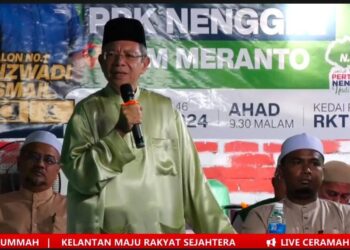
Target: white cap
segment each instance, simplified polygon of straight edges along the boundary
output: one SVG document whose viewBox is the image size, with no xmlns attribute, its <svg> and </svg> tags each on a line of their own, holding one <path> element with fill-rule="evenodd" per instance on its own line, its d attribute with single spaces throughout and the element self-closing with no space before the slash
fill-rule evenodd
<svg viewBox="0 0 350 250">
<path fill-rule="evenodd" d="M 347 183 L 350 184 L 350 166 L 344 162 L 340 161 L 330 161 L 326 163 L 325 162 L 323 170 L 324 174 L 324 181 L 329 182 L 343 183 Z"/>
<path fill-rule="evenodd" d="M 309 149 L 317 151 L 321 154 L 324 159 L 324 152 L 323 145 L 320 139 L 316 137 L 306 133 L 301 133 L 303 134 L 298 134 L 290 137 L 285 140 L 282 145 L 281 153 L 278 159 L 278 165 L 280 164 L 282 159 L 288 154 L 294 151 L 302 149 Z"/>
<path fill-rule="evenodd" d="M 33 132 L 27 136 L 22 146 L 23 147 L 29 143 L 38 142 L 42 143 L 47 144 L 53 147 L 61 154 L 62 143 L 61 145 L 61 143 L 55 135 L 50 132 L 46 131 L 36 131 L 34 132 Z"/>
</svg>

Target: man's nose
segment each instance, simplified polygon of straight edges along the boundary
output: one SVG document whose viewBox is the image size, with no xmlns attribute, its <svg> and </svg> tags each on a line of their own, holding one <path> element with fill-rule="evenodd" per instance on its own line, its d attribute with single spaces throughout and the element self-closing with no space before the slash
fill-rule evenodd
<svg viewBox="0 0 350 250">
<path fill-rule="evenodd" d="M 119 65 L 124 64 L 126 62 L 126 58 L 125 55 L 120 54 L 116 54 L 118 55 L 115 55 L 114 62 L 114 64 Z"/>
<path fill-rule="evenodd" d="M 306 173 L 311 173 L 312 172 L 311 169 L 311 164 L 306 162 L 304 163 L 303 164 L 303 171 Z"/>
<path fill-rule="evenodd" d="M 37 157 L 39 158 L 35 159 L 35 164 L 39 166 L 45 167 L 46 163 L 45 165 L 44 157 Z"/>
</svg>

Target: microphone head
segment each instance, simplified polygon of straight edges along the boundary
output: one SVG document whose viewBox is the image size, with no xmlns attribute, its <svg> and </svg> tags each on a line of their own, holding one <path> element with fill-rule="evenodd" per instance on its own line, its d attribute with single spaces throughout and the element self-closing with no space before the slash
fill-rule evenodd
<svg viewBox="0 0 350 250">
<path fill-rule="evenodd" d="M 129 84 L 124 84 L 120 86 L 120 93 L 124 102 L 126 102 L 130 100 L 133 100 L 134 98 L 134 93 L 131 85 Z"/>
</svg>

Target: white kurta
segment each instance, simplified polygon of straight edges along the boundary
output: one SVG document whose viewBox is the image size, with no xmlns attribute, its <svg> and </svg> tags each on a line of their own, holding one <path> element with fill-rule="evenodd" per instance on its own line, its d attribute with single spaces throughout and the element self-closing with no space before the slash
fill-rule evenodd
<svg viewBox="0 0 350 250">
<path fill-rule="evenodd" d="M 25 189 L 19 189 L 21 190 L 2 194 L 0 196 L 0 233 L 66 233 L 67 218 L 66 205 L 66 197 L 54 192 L 50 189 L 40 192 L 34 193 Z"/>
<path fill-rule="evenodd" d="M 350 233 L 350 206 L 348 205 L 340 204 L 332 201 L 320 199 L 306 205 L 297 205 L 286 198 L 282 200 L 284 207 L 284 212 L 286 223 L 286 233 L 296 234 L 301 233 L 309 234 L 326 233 L 330 234 L 337 233 Z M 267 221 L 275 203 L 268 204 L 258 207 L 250 211 L 242 227 L 242 233 L 267 233 Z"/>
</svg>

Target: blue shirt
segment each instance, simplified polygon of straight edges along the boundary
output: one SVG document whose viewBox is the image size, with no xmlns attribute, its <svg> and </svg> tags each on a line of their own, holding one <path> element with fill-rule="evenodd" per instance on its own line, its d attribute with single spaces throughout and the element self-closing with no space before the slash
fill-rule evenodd
<svg viewBox="0 0 350 250">
<path fill-rule="evenodd" d="M 26 53 L 37 52 L 50 54 L 49 64 L 56 63 L 66 64 L 69 55 L 82 50 L 84 45 L 83 38 L 83 31 L 78 14 L 73 4 L 0 4 L 0 34 L 1 38 L 0 43 L 1 52 L 19 52 Z"/>
</svg>

